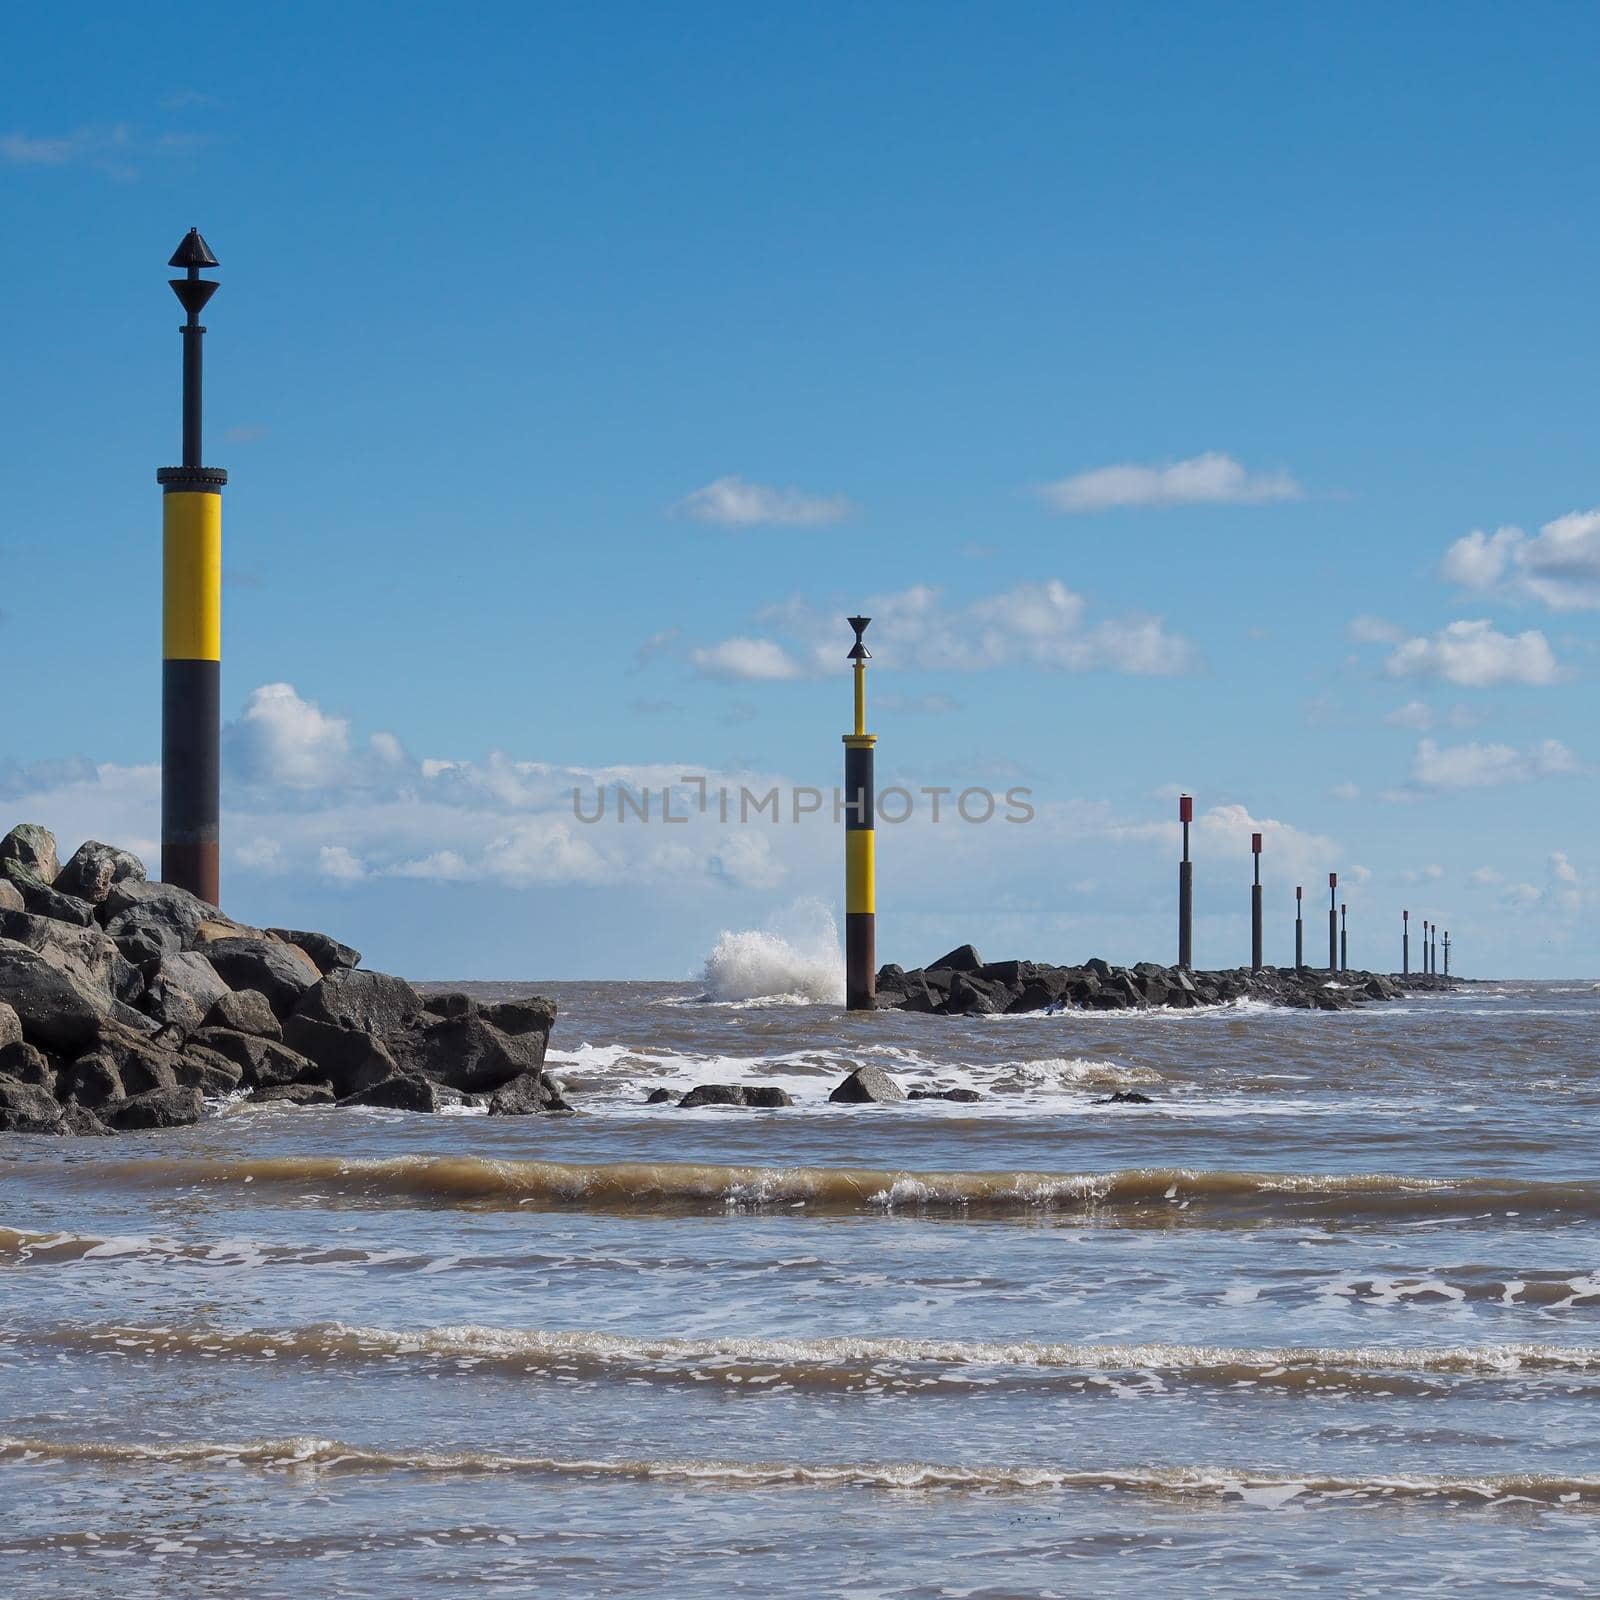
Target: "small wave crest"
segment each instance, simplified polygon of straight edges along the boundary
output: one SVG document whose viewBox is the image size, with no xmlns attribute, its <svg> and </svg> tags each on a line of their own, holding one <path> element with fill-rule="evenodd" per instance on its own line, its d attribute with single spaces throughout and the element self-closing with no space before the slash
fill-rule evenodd
<svg viewBox="0 0 1600 1600">
<path fill-rule="evenodd" d="M 1272 1508 L 1291 1503 L 1422 1500 L 1449 1506 L 1532 1504 L 1571 1507 L 1600 1505 L 1600 1477 L 1533 1473 L 1492 1475 L 1408 1474 L 1403 1476 L 1270 1473 L 1205 1466 L 1082 1469 L 1047 1465 L 949 1465 L 917 1462 L 853 1463 L 751 1462 L 711 1459 L 569 1459 L 485 1450 L 440 1451 L 383 1449 L 312 1436 L 237 1441 L 147 1442 L 108 1440 L 68 1440 L 0 1435 L 0 1461 L 23 1464 L 98 1464 L 122 1468 L 167 1465 L 193 1468 L 251 1466 L 269 1470 L 314 1470 L 333 1473 L 522 1474 L 596 1480 L 676 1481 L 732 1490 L 790 1486 L 1014 1494 L 1109 1489 L 1172 1497 L 1200 1497 Z"/>
</svg>

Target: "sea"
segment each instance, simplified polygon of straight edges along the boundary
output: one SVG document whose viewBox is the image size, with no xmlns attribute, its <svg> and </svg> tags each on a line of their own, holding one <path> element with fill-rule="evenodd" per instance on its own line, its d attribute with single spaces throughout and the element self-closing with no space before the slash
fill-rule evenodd
<svg viewBox="0 0 1600 1600">
<path fill-rule="evenodd" d="M 1346 1013 L 1296 1013 L 1247 1003 L 1194 1012 L 966 1018 L 847 1013 L 775 948 L 687 983 L 466 984 L 484 999 L 550 992 L 561 1006 L 550 1055 L 578 1114 L 514 1119 L 220 1104 L 198 1127 L 98 1141 L 0 1136 L 0 1595 L 141 1597 L 784 1596 L 1593 1595 L 1600 1592 L 1600 996 L 1592 982 L 1486 982 Z M 973 1088 L 981 1101 L 831 1105 L 830 1089 L 859 1064 L 882 1066 L 906 1088 Z M 648 1092 L 711 1082 L 780 1085 L 797 1103 L 773 1112 L 645 1105 Z"/>
</svg>

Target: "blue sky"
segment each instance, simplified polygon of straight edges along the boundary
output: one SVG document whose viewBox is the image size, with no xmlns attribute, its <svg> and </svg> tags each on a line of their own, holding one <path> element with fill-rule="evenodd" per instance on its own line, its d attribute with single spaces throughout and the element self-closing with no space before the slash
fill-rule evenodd
<svg viewBox="0 0 1600 1600">
<path fill-rule="evenodd" d="M 912 964 L 969 937 L 992 955 L 1171 957 L 1174 793 L 1198 796 L 1201 964 L 1245 957 L 1249 830 L 1268 830 L 1269 954 L 1287 958 L 1292 884 L 1345 874 L 1355 959 L 1392 962 L 1401 905 L 1450 926 L 1463 971 L 1590 974 L 1600 922 L 1593 700 L 1600 584 L 1595 358 L 1600 13 L 1573 6 L 842 6 L 194 6 L 11 16 L 0 52 L 0 265 L 10 307 L 0 411 L 8 493 L 0 521 L 0 804 L 7 814 L 154 849 L 159 738 L 159 467 L 176 457 L 178 341 L 165 257 L 198 224 L 222 262 L 208 334 L 208 460 L 227 469 L 225 900 L 238 917 L 325 925 L 416 976 L 683 976 L 728 928 L 811 926 L 843 889 L 832 819 L 670 828 L 576 822 L 573 782 L 833 784 L 849 710 L 844 613 L 871 610 L 880 783 L 1031 788 L 1029 825 L 907 824 L 880 837 L 880 954 Z"/>
</svg>

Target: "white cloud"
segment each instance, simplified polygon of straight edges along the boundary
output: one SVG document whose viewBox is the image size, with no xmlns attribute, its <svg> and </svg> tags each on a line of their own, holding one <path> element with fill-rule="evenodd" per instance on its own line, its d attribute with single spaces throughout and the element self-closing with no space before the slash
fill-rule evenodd
<svg viewBox="0 0 1600 1600">
<path fill-rule="evenodd" d="M 1385 662 L 1385 672 L 1393 678 L 1422 677 L 1439 679 L 1465 686 L 1486 687 L 1511 684 L 1548 685 L 1557 681 L 1561 673 L 1546 636 L 1534 629 L 1513 636 L 1497 632 L 1487 619 L 1455 621 L 1431 636 L 1411 638 L 1398 645 Z"/>
<path fill-rule="evenodd" d="M 1482 744 L 1474 742 L 1445 748 L 1426 738 L 1418 743 L 1411 776 L 1415 784 L 1426 789 L 1458 789 L 1495 787 L 1574 773 L 1578 765 L 1570 750 L 1556 739 L 1519 749 L 1506 744 Z"/>
<path fill-rule="evenodd" d="M 675 514 L 725 526 L 777 525 L 808 526 L 836 523 L 850 515 L 855 509 L 849 500 L 840 496 L 818 496 L 793 488 L 782 488 L 747 482 L 735 474 L 718 478 L 691 493 L 671 508 Z"/>
<path fill-rule="evenodd" d="M 1567 884 L 1576 884 L 1580 880 L 1576 869 L 1565 852 L 1552 852 L 1548 859 L 1548 873 L 1555 881 Z"/>
<path fill-rule="evenodd" d="M 1018 666 L 1073 673 L 1107 671 L 1146 676 L 1167 676 L 1199 671 L 1204 663 L 1190 640 L 1168 632 L 1162 619 L 1135 615 L 1090 622 L 1086 600 L 1057 579 L 1025 583 L 955 608 L 946 607 L 940 590 L 924 584 L 868 599 L 863 609 L 873 618 L 867 641 L 879 668 L 973 673 Z M 843 670 L 850 637 L 840 612 L 823 612 L 798 597 L 764 608 L 754 620 L 787 639 L 738 637 L 691 652 L 690 659 L 702 674 L 749 680 L 833 675 Z"/>
<path fill-rule="evenodd" d="M 1502 900 L 1509 906 L 1516 908 L 1528 908 L 1542 899 L 1542 892 L 1538 887 L 1526 882 L 1507 886 L 1502 892 Z"/>
<path fill-rule="evenodd" d="M 348 847 L 341 845 L 320 847 L 317 869 L 322 877 L 335 883 L 352 883 L 362 881 L 367 874 L 364 864 Z"/>
<path fill-rule="evenodd" d="M 1409 884 L 1439 881 L 1443 876 L 1443 868 L 1437 863 L 1425 865 L 1421 870 L 1413 869 L 1402 873 L 1402 880 Z"/>
<path fill-rule="evenodd" d="M 1438 713 L 1424 701 L 1414 699 L 1386 714 L 1382 720 L 1385 726 L 1421 732 L 1431 731 L 1439 726 L 1460 730 L 1473 726 L 1483 718 L 1464 705 L 1458 704 Z"/>
<path fill-rule="evenodd" d="M 1478 886 L 1489 887 L 1497 885 L 1503 881 L 1503 876 L 1498 870 L 1486 865 L 1474 869 L 1469 875 L 1469 881 Z"/>
<path fill-rule="evenodd" d="M 1600 508 L 1569 513 L 1543 525 L 1537 535 L 1530 538 L 1521 528 L 1506 525 L 1490 536 L 1476 529 L 1449 546 L 1440 566 L 1445 579 L 1470 589 L 1527 595 L 1555 611 L 1600 609 Z"/>
<path fill-rule="evenodd" d="M 1043 485 L 1039 493 L 1053 508 L 1066 514 L 1087 513 L 1122 507 L 1145 507 L 1208 503 L 1258 503 L 1302 498 L 1304 490 L 1287 471 L 1252 473 L 1230 455 L 1213 451 L 1188 459 L 1158 466 L 1124 463 L 1087 471 Z"/>
<path fill-rule="evenodd" d="M 701 676 L 740 682 L 789 680 L 802 676 L 800 666 L 783 646 L 770 639 L 743 637 L 732 637 L 712 646 L 692 649 L 689 660 Z"/>
<path fill-rule="evenodd" d="M 1405 633 L 1403 629 L 1385 619 L 1369 614 L 1363 614 L 1354 618 L 1347 626 L 1347 636 L 1354 642 L 1384 644 L 1397 643 L 1404 639 Z"/>
<path fill-rule="evenodd" d="M 348 721 L 324 714 L 315 703 L 302 699 L 290 684 L 280 682 L 262 686 L 251 692 L 241 717 L 227 726 L 223 735 L 229 768 L 245 780 L 296 788 L 315 788 L 342 778 L 350 754 Z"/>
</svg>

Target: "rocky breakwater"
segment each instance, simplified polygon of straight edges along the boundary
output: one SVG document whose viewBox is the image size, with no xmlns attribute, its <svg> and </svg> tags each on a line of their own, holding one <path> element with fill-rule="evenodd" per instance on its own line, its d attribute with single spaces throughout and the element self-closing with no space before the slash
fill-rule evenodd
<svg viewBox="0 0 1600 1600">
<path fill-rule="evenodd" d="M 402 978 L 361 968 L 359 952 L 320 932 L 247 927 L 177 886 L 149 881 L 142 863 L 130 853 L 90 840 L 62 866 L 50 832 L 25 823 L 0 838 L 0 1131 L 88 1135 L 186 1125 L 204 1116 L 207 1101 L 382 1107 L 419 1111 L 478 1104 L 493 1116 L 568 1111 L 561 1084 L 543 1071 L 555 1002 L 539 997 L 483 1006 L 464 993 L 420 995 Z"/>
<path fill-rule="evenodd" d="M 1393 1000 L 1409 992 L 1454 989 L 1456 980 L 1416 975 L 1406 977 L 1355 970 L 1330 974 L 1324 969 L 1265 968 L 1255 973 L 1248 968 L 1193 972 L 1146 962 L 1123 968 L 1095 958 L 1079 966 L 1055 966 L 1023 960 L 985 962 L 971 945 L 962 946 L 924 968 L 905 970 L 895 964 L 883 967 L 877 977 L 878 1007 L 944 1015 L 975 1015 L 1215 1006 L 1246 999 L 1292 1008 L 1343 1011 L 1370 1001 Z"/>
</svg>

